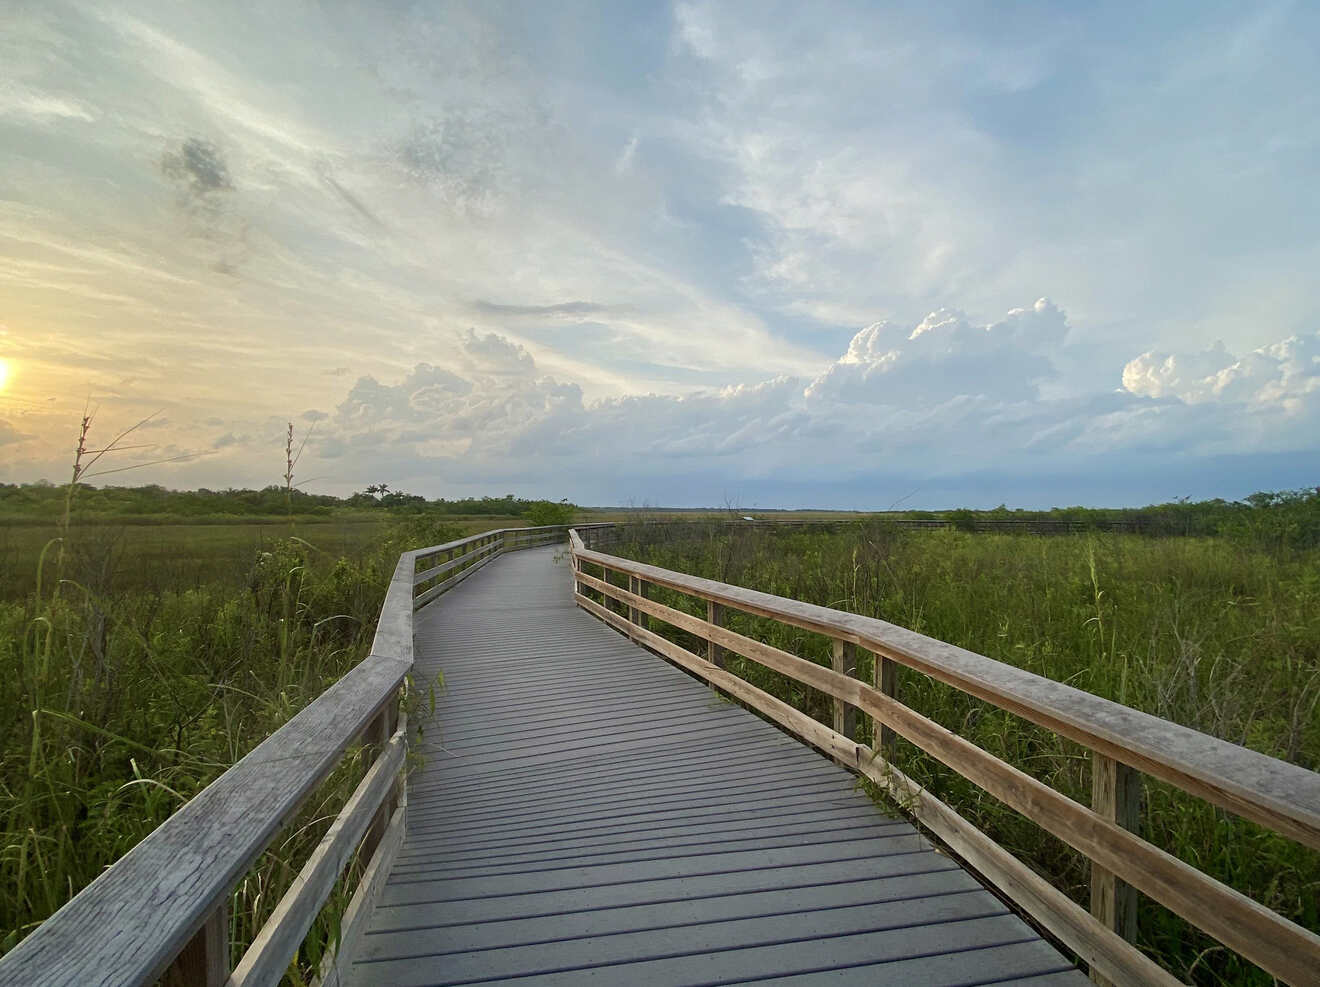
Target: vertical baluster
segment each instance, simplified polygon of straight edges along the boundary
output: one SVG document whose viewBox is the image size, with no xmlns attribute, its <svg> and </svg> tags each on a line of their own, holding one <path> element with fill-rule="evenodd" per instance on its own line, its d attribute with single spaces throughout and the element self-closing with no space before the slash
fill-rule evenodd
<svg viewBox="0 0 1320 987">
<path fill-rule="evenodd" d="M 395 693 L 386 702 L 367 728 L 366 739 L 373 749 L 371 760 L 379 758 L 397 728 L 398 706 L 398 697 Z M 387 830 L 393 807 L 389 804 L 390 800 L 386 799 L 376 812 L 363 840 L 360 855 L 362 860 L 370 860 L 377 846 Z"/>
<path fill-rule="evenodd" d="M 874 657 L 873 674 L 873 684 L 880 692 L 892 698 L 897 698 L 897 663 L 876 653 Z M 878 719 L 872 718 L 872 746 L 874 751 L 887 761 L 892 760 L 895 750 L 896 735 L 891 729 L 883 725 Z"/>
<path fill-rule="evenodd" d="M 162 983 L 169 987 L 222 987 L 230 974 L 229 937 L 229 903 L 227 897 L 211 914 L 178 955 L 162 977 Z"/>
<path fill-rule="evenodd" d="M 856 645 L 835 638 L 832 642 L 832 667 L 834 671 L 853 677 L 856 677 L 857 653 Z M 833 701 L 833 730 L 853 740 L 856 717 L 856 708 L 836 697 Z"/>
<path fill-rule="evenodd" d="M 707 601 L 707 621 L 716 626 L 723 626 L 725 617 L 725 606 L 711 601 Z M 707 661 L 720 668 L 725 668 L 725 654 L 724 649 L 713 641 L 708 641 L 707 652 Z"/>
<path fill-rule="evenodd" d="M 1133 832 L 1138 832 L 1140 825 L 1141 777 L 1138 771 L 1096 751 L 1092 751 L 1092 809 L 1098 814 Z M 1091 861 L 1091 912 L 1095 918 L 1130 942 L 1135 942 L 1137 921 L 1137 891 L 1113 873 Z M 1093 971 L 1090 979 L 1099 984 L 1109 984 L 1108 980 Z"/>
</svg>

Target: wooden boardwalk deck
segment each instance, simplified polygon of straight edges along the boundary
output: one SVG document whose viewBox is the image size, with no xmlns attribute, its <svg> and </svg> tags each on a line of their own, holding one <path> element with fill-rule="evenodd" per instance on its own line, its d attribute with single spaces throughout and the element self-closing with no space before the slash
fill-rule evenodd
<svg viewBox="0 0 1320 987">
<path fill-rule="evenodd" d="M 417 615 L 415 681 L 443 672 L 446 688 L 418 746 L 426 762 L 410 779 L 406 837 L 343 981 L 352 984 L 462 984 L 515 980 L 536 984 L 895 983 L 910 984 L 1087 983 L 1059 952 L 902 819 L 888 817 L 855 789 L 853 776 L 573 606 L 571 565 L 560 548 L 527 550 L 498 559 Z"/>
</svg>

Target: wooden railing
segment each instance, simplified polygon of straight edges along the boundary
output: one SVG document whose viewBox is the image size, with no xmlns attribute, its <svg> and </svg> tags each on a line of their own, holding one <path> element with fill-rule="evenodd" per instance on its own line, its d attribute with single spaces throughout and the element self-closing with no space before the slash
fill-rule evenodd
<svg viewBox="0 0 1320 987">
<path fill-rule="evenodd" d="M 1281 980 L 1298 985 L 1320 983 L 1320 938 L 1137 836 L 1140 774 L 1144 772 L 1315 849 L 1320 849 L 1320 775 L 877 619 L 795 601 L 610 555 L 587 547 L 618 536 L 571 531 L 576 603 L 613 627 L 759 712 L 884 789 L 913 817 L 1084 961 L 1097 981 L 1137 986 L 1178 982 L 1133 946 L 1137 891 L 1155 900 Z M 909 708 L 895 695 L 895 666 L 907 666 L 1087 747 L 1092 761 L 1092 805 L 1082 805 Z M 1090 914 L 893 765 L 890 759 L 894 736 L 902 737 L 1089 858 L 1092 865 Z M 829 727 L 726 670 L 725 652 L 735 653 L 833 697 L 833 725 Z M 729 611 L 739 611 L 831 638 L 831 669 L 723 627 Z M 647 598 L 650 587 L 664 587 L 706 605 L 705 620 Z M 706 641 L 705 654 L 693 653 L 649 627 L 651 618 Z M 851 739 L 857 711 L 872 717 L 873 749 Z M 874 654 L 872 682 L 856 679 L 858 648 Z"/>
<path fill-rule="evenodd" d="M 504 552 L 564 541 L 567 526 L 503 529 L 401 554 L 388 588 L 369 655 L 302 711 L 192 799 L 0 960 L 0 985 L 148 984 L 158 980 L 183 987 L 209 987 L 275 984 L 282 978 L 341 874 L 354 858 L 368 861 L 341 921 L 338 956 L 347 954 L 400 842 L 404 824 L 408 736 L 399 696 L 413 663 L 413 616 L 417 610 Z M 234 887 L 350 750 L 368 744 L 373 756 L 365 775 L 237 965 L 230 970 L 229 905 Z M 333 953 L 321 971 L 323 979 L 334 979 Z"/>
</svg>

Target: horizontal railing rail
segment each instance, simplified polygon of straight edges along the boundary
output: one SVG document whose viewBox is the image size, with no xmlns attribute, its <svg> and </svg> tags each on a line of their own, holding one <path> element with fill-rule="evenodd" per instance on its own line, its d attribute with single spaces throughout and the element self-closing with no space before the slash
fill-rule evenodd
<svg viewBox="0 0 1320 987">
<path fill-rule="evenodd" d="M 604 541 L 590 532 L 570 532 L 577 603 L 600 619 L 761 713 L 882 787 L 908 812 L 1086 962 L 1096 980 L 1132 985 L 1177 982 L 1129 943 L 1135 932 L 1136 891 L 1143 892 L 1279 979 L 1295 984 L 1316 983 L 1320 972 L 1320 937 L 1154 846 L 1136 834 L 1141 771 L 1311 847 L 1320 849 L 1320 775 L 877 619 L 830 609 L 661 568 L 590 549 L 582 538 Z M 907 666 L 1088 747 L 1092 760 L 1092 806 L 1084 806 L 967 741 L 898 701 L 895 666 Z M 1091 914 L 897 769 L 891 761 L 894 736 L 904 738 L 1089 858 L 1092 864 Z M 725 652 L 732 652 L 833 697 L 832 729 L 726 670 Z M 829 669 L 726 628 L 728 611 L 747 613 L 825 636 L 833 642 Z M 655 585 L 706 603 L 706 619 L 660 604 L 647 596 Z M 706 641 L 705 655 L 690 651 L 650 628 L 650 618 Z M 871 717 L 873 742 L 870 748 L 851 739 L 857 710 Z M 874 654 L 872 683 L 856 679 L 858 648 Z M 610 574 L 628 579 L 628 589 L 610 582 Z"/>
<path fill-rule="evenodd" d="M 368 656 L 236 764 L 200 792 L 0 959 L 0 985 L 148 984 L 158 980 L 187 987 L 208 987 L 275 984 L 283 977 L 337 881 L 354 858 L 368 862 L 341 922 L 338 955 L 348 952 L 402 835 L 406 797 L 407 730 L 400 708 L 401 691 L 413 665 L 413 612 L 505 552 L 565 541 L 568 525 L 501 529 L 401 554 L 388 587 Z M 372 759 L 363 778 L 237 965 L 230 970 L 229 903 L 235 886 L 351 749 L 370 744 Z M 321 969 L 325 980 L 334 969 L 334 952 Z"/>
</svg>

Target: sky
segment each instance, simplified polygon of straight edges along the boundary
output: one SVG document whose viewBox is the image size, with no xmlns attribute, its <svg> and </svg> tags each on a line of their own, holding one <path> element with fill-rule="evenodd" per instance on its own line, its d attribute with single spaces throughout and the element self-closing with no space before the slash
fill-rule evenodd
<svg viewBox="0 0 1320 987">
<path fill-rule="evenodd" d="M 1028 4 L 347 2 L 320 0 L 245 3 L 0 0 L 0 483 L 68 478 L 83 409 L 93 409 L 92 446 L 152 415 L 101 467 L 156 463 L 92 482 L 219 488 L 282 483 L 287 423 L 307 442 L 295 476 L 307 491 L 346 494 L 376 483 L 432 497 L 514 493 L 593 505 L 845 508 L 1133 505 L 1320 484 L 1320 5 L 1309 3 Z"/>
</svg>

